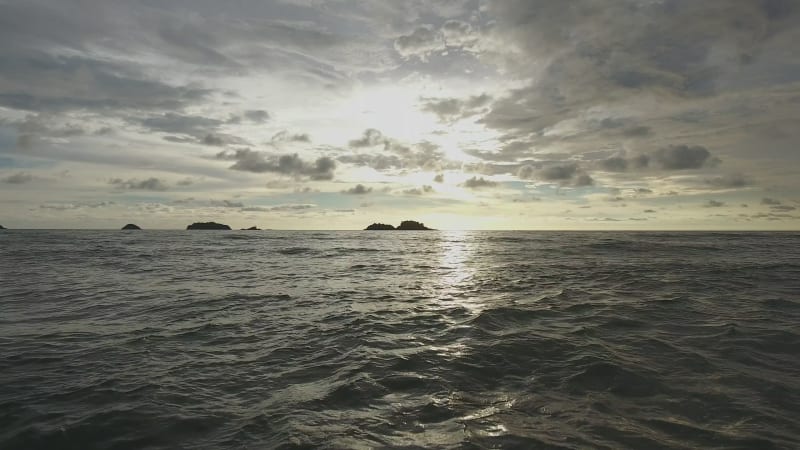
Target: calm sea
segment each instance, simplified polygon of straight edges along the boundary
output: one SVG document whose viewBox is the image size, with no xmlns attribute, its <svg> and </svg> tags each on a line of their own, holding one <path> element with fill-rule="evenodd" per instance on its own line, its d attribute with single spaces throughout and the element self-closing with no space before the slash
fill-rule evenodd
<svg viewBox="0 0 800 450">
<path fill-rule="evenodd" d="M 0 449 L 433 448 L 655 449 L 659 448 L 800 449 L 800 233 L 464 232 L 14 231 L 0 231 Z"/>
</svg>

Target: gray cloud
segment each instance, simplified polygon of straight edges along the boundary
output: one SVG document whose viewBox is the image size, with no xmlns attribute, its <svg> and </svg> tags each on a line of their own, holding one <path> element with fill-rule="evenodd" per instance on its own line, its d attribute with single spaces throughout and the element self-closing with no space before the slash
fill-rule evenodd
<svg viewBox="0 0 800 450">
<path fill-rule="evenodd" d="M 751 184 L 751 181 L 741 173 L 733 173 L 704 180 L 706 183 L 712 187 L 717 188 L 739 188 L 747 186 Z"/>
<path fill-rule="evenodd" d="M 8 108 L 33 111 L 100 110 L 136 109 L 141 110 L 175 110 L 205 99 L 212 91 L 201 87 L 172 85 L 145 78 L 135 73 L 135 69 L 122 64 L 76 56 L 54 56 L 37 52 L 19 55 L 2 52 L 0 60 L 0 73 L 4 74 L 0 87 L 0 105 Z"/>
<path fill-rule="evenodd" d="M 349 146 L 353 148 L 360 148 L 371 147 L 379 145 L 387 146 L 391 143 L 389 139 L 383 136 L 383 135 L 378 129 L 366 129 L 361 138 L 349 141 Z"/>
<path fill-rule="evenodd" d="M 222 146 L 225 144 L 225 140 L 221 137 L 216 135 L 211 134 L 207 134 L 202 140 L 203 145 L 216 146 Z"/>
<path fill-rule="evenodd" d="M 614 156 L 600 161 L 599 164 L 600 168 L 606 171 L 611 172 L 623 172 L 627 170 L 629 166 L 628 160 L 623 157 L 618 156 Z"/>
<path fill-rule="evenodd" d="M 424 185 L 418 188 L 413 188 L 401 191 L 406 195 L 411 195 L 418 196 L 434 192 L 433 186 L 428 185 Z"/>
<path fill-rule="evenodd" d="M 761 203 L 761 204 L 773 206 L 780 205 L 782 204 L 782 202 L 776 199 L 775 199 L 768 197 L 762 198 Z"/>
<path fill-rule="evenodd" d="M 212 200 L 208 202 L 210 206 L 226 208 L 242 208 L 245 206 L 242 202 L 230 200 Z"/>
<path fill-rule="evenodd" d="M 270 211 L 300 211 L 305 210 L 312 209 L 317 207 L 317 205 L 311 204 L 286 204 L 284 205 L 280 205 L 274 206 L 269 208 Z"/>
<path fill-rule="evenodd" d="M 703 167 L 709 161 L 710 153 L 706 148 L 699 146 L 676 145 L 660 149 L 653 154 L 654 162 L 661 168 L 668 170 L 678 170 L 695 169 Z"/>
<path fill-rule="evenodd" d="M 303 133 L 289 133 L 286 129 L 275 134 L 271 139 L 272 143 L 287 142 L 300 142 L 307 143 L 311 141 L 310 135 Z"/>
<path fill-rule="evenodd" d="M 496 187 L 498 183 L 481 177 L 479 178 L 474 176 L 466 181 L 461 185 L 467 188 L 473 189 L 488 188 Z"/>
<path fill-rule="evenodd" d="M 578 169 L 577 164 L 567 164 L 563 165 L 554 165 L 543 169 L 538 172 L 538 176 L 542 179 L 548 181 L 561 181 L 570 179 L 575 176 Z"/>
<path fill-rule="evenodd" d="M 590 175 L 586 174 L 580 174 L 573 179 L 573 186 L 580 187 L 590 186 L 594 184 L 594 179 Z"/>
<path fill-rule="evenodd" d="M 421 168 L 427 170 L 441 170 L 454 166 L 453 162 L 447 161 L 437 145 L 429 142 L 422 142 L 409 146 L 403 144 L 391 138 L 385 136 L 377 129 L 367 129 L 360 138 L 350 141 L 349 146 L 353 149 L 368 151 L 370 153 L 353 153 L 342 155 L 337 158 L 340 162 L 362 166 L 367 166 L 380 171 L 395 169 L 412 169 Z M 383 152 L 375 153 L 376 148 Z"/>
<path fill-rule="evenodd" d="M 712 200 L 707 201 L 703 206 L 705 207 L 712 208 L 725 206 L 725 203 L 720 201 Z"/>
<path fill-rule="evenodd" d="M 140 121 L 141 126 L 153 131 L 188 135 L 193 136 L 205 136 L 209 130 L 214 130 L 224 123 L 223 121 L 211 118 L 199 116 L 185 115 L 170 112 L 159 116 L 154 116 L 148 117 Z"/>
<path fill-rule="evenodd" d="M 120 178 L 114 178 L 108 181 L 108 183 L 120 189 L 135 190 L 166 191 L 168 187 L 164 181 L 154 177 L 143 180 L 133 179 L 124 180 Z"/>
<path fill-rule="evenodd" d="M 357 185 L 351 188 L 342 191 L 342 193 L 353 195 L 363 195 L 368 194 L 374 190 L 371 187 L 367 187 L 361 184 L 357 184 Z"/>
<path fill-rule="evenodd" d="M 575 163 L 564 163 L 552 164 L 552 163 L 539 168 L 537 165 L 525 164 L 518 166 L 516 172 L 516 176 L 521 179 L 536 179 L 551 182 L 555 182 L 563 186 L 570 186 L 579 187 L 590 186 L 594 184 L 594 179 Z"/>
<path fill-rule="evenodd" d="M 697 169 L 718 164 L 720 162 L 718 158 L 712 157 L 710 152 L 702 146 L 674 145 L 659 149 L 650 154 L 641 154 L 630 157 L 618 156 L 613 156 L 597 161 L 597 167 L 608 172 L 623 172 L 634 169 L 683 170 Z M 745 179 L 740 175 L 733 174 L 728 177 L 708 180 L 709 184 L 718 185 L 742 183 Z"/>
<path fill-rule="evenodd" d="M 800 81 L 799 57 L 788 49 L 798 36 L 798 7 L 767 7 L 767 1 L 737 0 L 722 2 L 576 0 L 567 8 L 553 0 L 511 0 L 487 3 L 486 15 L 497 21 L 483 34 L 481 60 L 495 62 L 515 79 L 533 80 L 494 99 L 478 122 L 500 133 L 501 146 L 496 149 L 467 152 L 485 160 L 517 162 L 523 159 L 535 159 L 542 151 L 564 151 L 605 172 L 627 172 L 629 180 L 634 169 L 687 170 L 712 167 L 718 160 L 706 153 L 712 147 L 733 167 L 742 167 L 754 155 L 741 138 L 753 132 L 746 126 L 755 122 L 781 120 L 787 114 L 771 100 L 770 92 L 792 92 L 794 83 Z M 649 158 L 646 164 L 621 156 L 603 160 L 610 152 L 623 150 Z M 720 183 L 739 188 L 743 179 L 718 179 Z M 775 141 L 780 135 L 763 136 L 761 145 Z M 693 146 L 674 145 L 688 138 L 696 139 Z M 754 174 L 759 180 L 771 178 L 771 174 Z M 442 112 L 455 113 L 455 102 L 450 109 Z M 793 2 L 779 0 L 784 6 Z"/>
<path fill-rule="evenodd" d="M 482 95 L 473 96 L 466 99 L 448 98 L 444 99 L 422 98 L 423 103 L 422 110 L 434 113 L 439 117 L 440 121 L 448 122 L 487 112 L 485 108 L 493 99 L 487 94 L 480 94 Z"/>
<path fill-rule="evenodd" d="M 75 210 L 86 208 L 94 209 L 108 207 L 116 205 L 116 202 L 112 201 L 101 201 L 97 202 L 87 202 L 65 203 L 51 203 L 39 204 L 38 209 L 54 210 L 58 211 Z"/>
<path fill-rule="evenodd" d="M 623 131 L 624 136 L 629 137 L 644 137 L 652 135 L 652 128 L 645 126 L 636 126 L 634 127 L 628 128 Z"/>
<path fill-rule="evenodd" d="M 249 110 L 244 112 L 244 117 L 253 122 L 260 123 L 266 122 L 271 118 L 268 112 L 264 110 Z"/>
<path fill-rule="evenodd" d="M 478 39 L 470 23 L 458 20 L 449 20 L 441 26 L 441 32 L 446 46 L 451 47 L 462 47 L 473 43 Z"/>
<path fill-rule="evenodd" d="M 19 172 L 2 178 L 2 182 L 12 184 L 22 184 L 27 183 L 33 180 L 35 178 L 31 174 L 24 172 Z"/>
<path fill-rule="evenodd" d="M 399 36 L 394 42 L 394 47 L 400 55 L 406 58 L 414 56 L 424 59 L 432 52 L 443 50 L 445 47 L 444 38 L 440 32 L 429 25 L 424 25 L 416 28 L 410 34 Z"/>
<path fill-rule="evenodd" d="M 238 149 L 234 151 L 224 151 L 217 154 L 216 159 L 235 161 L 229 169 L 258 173 L 272 172 L 299 178 L 308 178 L 314 180 L 333 180 L 336 165 L 335 161 L 329 157 L 321 157 L 312 162 L 307 162 L 301 159 L 297 154 L 273 155 L 247 149 Z"/>
</svg>

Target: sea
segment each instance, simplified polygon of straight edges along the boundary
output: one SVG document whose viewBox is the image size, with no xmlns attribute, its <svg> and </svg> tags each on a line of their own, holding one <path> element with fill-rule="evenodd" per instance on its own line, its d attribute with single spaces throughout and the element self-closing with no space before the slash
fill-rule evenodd
<svg viewBox="0 0 800 450">
<path fill-rule="evenodd" d="M 595 449 L 800 449 L 800 233 L 455 231 L 111 231 L 0 230 L 0 449 Z"/>
</svg>

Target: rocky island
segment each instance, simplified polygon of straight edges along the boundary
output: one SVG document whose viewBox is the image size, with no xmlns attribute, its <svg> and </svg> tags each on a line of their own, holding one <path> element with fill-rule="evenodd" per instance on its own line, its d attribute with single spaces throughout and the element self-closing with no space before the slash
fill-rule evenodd
<svg viewBox="0 0 800 450">
<path fill-rule="evenodd" d="M 423 223 L 415 221 L 408 220 L 402 221 L 399 226 L 395 228 L 394 226 L 386 224 L 380 223 L 373 223 L 364 230 L 433 230 L 433 229 L 426 227 Z"/>
<path fill-rule="evenodd" d="M 255 226 L 252 226 L 248 228 L 243 228 L 240 230 L 245 231 L 260 231 L 261 229 Z"/>
<path fill-rule="evenodd" d="M 0 226 L 0 230 L 5 229 L 1 224 Z"/>
<path fill-rule="evenodd" d="M 395 227 L 392 225 L 380 223 L 374 223 L 370 225 L 364 230 L 395 230 Z"/>
<path fill-rule="evenodd" d="M 198 222 L 187 226 L 187 230 L 231 230 L 230 226 L 224 224 L 220 224 L 215 222 Z"/>
<path fill-rule="evenodd" d="M 141 229 L 138 225 L 134 224 L 126 224 L 123 228 L 122 226 L 122 230 L 141 230 Z"/>
</svg>

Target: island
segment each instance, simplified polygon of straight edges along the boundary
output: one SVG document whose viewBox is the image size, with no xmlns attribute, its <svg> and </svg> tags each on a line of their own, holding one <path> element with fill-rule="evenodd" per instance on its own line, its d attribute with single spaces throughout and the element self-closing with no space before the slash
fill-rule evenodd
<svg viewBox="0 0 800 450">
<path fill-rule="evenodd" d="M 126 224 L 123 228 L 122 226 L 122 230 L 141 230 L 141 229 L 138 225 L 128 223 L 130 224 Z"/>
<path fill-rule="evenodd" d="M 391 225 L 380 223 L 374 223 L 368 226 L 365 230 L 411 230 L 415 231 L 422 230 L 433 230 L 433 229 L 426 227 L 423 223 L 409 220 L 405 220 L 396 228 Z"/>
<path fill-rule="evenodd" d="M 395 227 L 392 225 L 380 223 L 374 223 L 370 225 L 364 230 L 395 230 Z"/>
<path fill-rule="evenodd" d="M 231 230 L 230 226 L 224 224 L 220 224 L 215 222 L 197 222 L 187 226 L 187 230 Z"/>
<path fill-rule="evenodd" d="M 243 228 L 240 230 L 245 231 L 260 231 L 261 229 L 255 226 L 252 226 L 248 228 Z"/>
<path fill-rule="evenodd" d="M 0 230 L 5 229 L 1 224 L 0 226 Z"/>
</svg>

